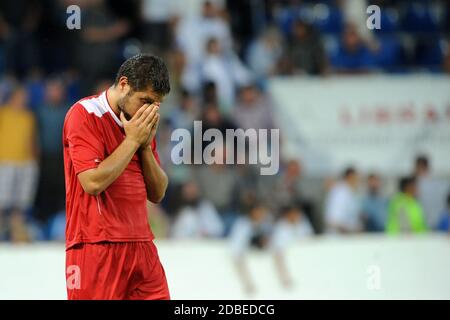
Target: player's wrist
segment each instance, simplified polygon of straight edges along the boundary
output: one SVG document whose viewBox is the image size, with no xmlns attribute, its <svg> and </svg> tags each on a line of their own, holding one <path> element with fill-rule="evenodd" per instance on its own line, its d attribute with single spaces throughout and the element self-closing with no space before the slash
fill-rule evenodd
<svg viewBox="0 0 450 320">
<path fill-rule="evenodd" d="M 152 148 L 150 142 L 149 144 L 145 144 L 140 146 L 139 151 L 144 154 L 148 153 L 149 154 L 153 153 L 152 152 Z"/>
<path fill-rule="evenodd" d="M 126 136 L 124 142 L 131 146 L 136 150 L 139 149 L 140 145 L 139 142 L 132 138 L 127 136 L 127 138 Z"/>
</svg>

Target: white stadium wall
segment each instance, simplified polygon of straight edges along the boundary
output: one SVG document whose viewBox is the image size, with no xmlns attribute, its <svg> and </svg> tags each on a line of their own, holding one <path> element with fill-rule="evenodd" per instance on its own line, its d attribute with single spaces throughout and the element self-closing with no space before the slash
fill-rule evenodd
<svg viewBox="0 0 450 320">
<path fill-rule="evenodd" d="M 289 291 L 284 290 L 278 282 L 271 255 L 263 252 L 253 252 L 249 255 L 248 262 L 258 292 L 248 297 L 242 290 L 231 263 L 227 243 L 220 241 L 185 241 L 181 242 L 157 241 L 160 256 L 165 268 L 173 299 L 344 299 L 348 298 L 363 299 L 399 298 L 404 299 L 450 299 L 450 236 L 435 234 L 421 237 L 408 236 L 396 238 L 381 236 L 358 236 L 343 238 L 318 238 L 298 243 L 287 251 L 287 261 L 296 285 Z M 66 299 L 64 271 L 65 250 L 62 244 L 39 243 L 31 245 L 0 245 L 0 299 Z"/>
</svg>

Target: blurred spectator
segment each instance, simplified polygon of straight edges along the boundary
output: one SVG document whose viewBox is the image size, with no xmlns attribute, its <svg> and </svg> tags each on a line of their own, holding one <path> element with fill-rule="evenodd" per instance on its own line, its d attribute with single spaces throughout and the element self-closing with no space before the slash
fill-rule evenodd
<svg viewBox="0 0 450 320">
<path fill-rule="evenodd" d="M 82 89 L 82 94 L 87 95 L 91 95 L 98 78 L 110 78 L 114 73 L 119 63 L 119 40 L 129 32 L 130 28 L 129 22 L 125 19 L 115 16 L 104 0 L 84 1 L 82 10 L 83 14 L 82 22 L 84 27 L 81 30 L 80 38 L 77 42 L 76 55 L 76 64 L 83 76 Z"/>
<path fill-rule="evenodd" d="M 90 94 L 102 91 L 110 85 L 107 80 L 129 50 L 149 50 L 168 58 L 174 92 L 166 101 L 158 134 L 158 150 L 171 182 L 163 203 L 155 209 L 172 215 L 178 211 L 181 186 L 193 179 L 194 166 L 174 165 L 171 160 L 172 143 L 170 138 L 173 128 L 191 128 L 193 121 L 201 117 L 203 129 L 217 128 L 224 134 L 227 129 L 274 128 L 274 103 L 265 93 L 270 76 L 302 74 L 324 75 L 329 71 L 325 47 L 329 55 L 332 72 L 366 72 L 376 67 L 388 72 L 434 70 L 450 74 L 450 54 L 442 55 L 446 45 L 443 33 L 448 33 L 450 5 L 441 1 L 419 5 L 393 1 L 380 1 L 382 29 L 374 32 L 379 43 L 377 50 L 370 41 L 363 40 L 365 25 L 358 32 L 353 24 L 348 24 L 342 33 L 342 20 L 346 9 L 341 1 L 312 2 L 308 1 L 201 1 L 192 6 L 181 0 L 168 1 L 158 0 L 127 1 L 113 0 L 71 1 L 0 1 L 0 105 L 7 101 L 15 79 L 20 79 L 28 94 L 27 107 L 36 114 L 39 128 L 41 176 L 33 216 L 47 223 L 47 236 L 59 240 L 64 222 L 61 202 L 64 197 L 60 153 L 60 125 L 67 106 L 77 100 L 83 92 Z M 322 227 L 322 215 L 315 215 L 324 202 L 327 223 L 329 212 L 339 211 L 348 225 L 353 211 L 339 209 L 341 202 L 355 204 L 356 191 L 350 187 L 334 187 L 326 203 L 320 198 L 325 196 L 320 179 L 302 175 L 301 166 L 290 160 L 278 175 L 261 177 L 253 165 L 196 167 L 197 177 L 202 176 L 198 185 L 218 208 L 227 233 L 238 213 L 247 211 L 248 206 L 258 198 L 270 197 L 272 212 L 288 203 L 298 204 L 317 232 Z M 422 157 L 416 163 L 417 198 L 423 209 L 427 225 L 434 227 L 440 223 L 442 207 L 450 183 L 432 175 L 428 158 Z M 361 210 L 367 231 L 383 229 L 385 200 L 378 177 L 370 177 Z M 5 167 L 3 157 L 24 145 L 25 136 L 33 125 L 26 124 L 20 133 L 9 130 L 3 123 L 6 117 L 8 126 L 13 126 L 12 108 L 1 108 L 0 130 L 3 134 L 0 163 Z M 4 228 L 17 230 L 15 239 L 26 239 L 25 214 L 16 214 L 8 223 L 10 208 L 1 208 Z M 67 30 L 65 8 L 71 4 L 79 4 L 82 10 L 82 30 Z M 26 185 L 31 196 L 36 173 L 29 175 L 19 173 L 27 178 L 7 188 L 14 191 L 14 202 L 19 202 Z M 61 87 L 62 82 L 45 76 L 56 72 L 68 85 Z M 31 146 L 20 152 L 32 155 L 23 158 L 33 159 L 35 152 Z M 338 206 L 327 204 L 336 197 Z M 240 60 L 245 52 L 245 66 Z M 366 15 L 363 11 L 361 22 L 365 22 Z M 0 199 L 11 197 L 1 193 Z M 21 203 L 18 211 L 24 212 Z M 156 225 L 164 225 L 161 219 Z"/>
<path fill-rule="evenodd" d="M 166 49 L 169 47 L 171 39 L 170 28 L 171 22 L 176 13 L 174 1 L 158 0 L 141 0 L 141 8 L 143 23 L 143 29 L 142 27 L 144 41 L 151 43 L 155 48 Z"/>
<path fill-rule="evenodd" d="M 27 92 L 28 98 L 28 106 L 31 111 L 36 112 L 39 106 L 43 103 L 44 99 L 45 85 L 45 81 L 42 74 L 39 70 L 35 69 L 29 73 L 24 86 Z"/>
<path fill-rule="evenodd" d="M 211 103 L 206 105 L 203 110 L 201 119 L 202 123 L 202 134 L 209 129 L 217 129 L 221 132 L 224 137 L 226 136 L 226 129 L 236 129 L 236 124 L 227 116 L 222 114 L 219 109 L 217 105 Z M 202 150 L 211 142 L 204 141 Z M 194 146 L 194 141 L 191 145 Z M 193 136 L 193 139 L 197 138 Z"/>
<path fill-rule="evenodd" d="M 443 62 L 443 66 L 442 68 L 444 73 L 446 74 L 450 74 L 450 50 L 447 50 L 447 52 L 445 56 L 444 57 Z"/>
<path fill-rule="evenodd" d="M 381 180 L 379 176 L 375 174 L 370 174 L 367 179 L 367 192 L 362 202 L 362 213 L 364 218 L 365 224 L 365 230 L 371 232 L 380 232 L 384 231 L 385 223 L 387 214 L 387 210 L 388 200 L 384 196 L 382 192 L 382 184 Z"/>
<path fill-rule="evenodd" d="M 282 167 L 280 174 L 276 176 L 274 186 L 267 186 L 265 192 L 266 196 L 270 195 L 273 199 L 274 209 L 278 210 L 288 205 L 293 204 L 300 206 L 310 222 L 314 224 L 316 220 L 314 216 L 314 206 L 311 200 L 303 194 L 304 188 L 302 178 L 302 171 L 303 169 L 299 161 L 295 159 L 292 159 L 287 161 L 286 165 Z M 317 230 L 317 226 L 313 229 Z"/>
<path fill-rule="evenodd" d="M 175 48 L 167 52 L 167 64 L 169 69 L 169 73 L 171 78 L 171 88 L 173 85 L 174 91 L 179 91 L 182 87 L 190 92 L 192 92 L 199 89 L 200 85 L 200 80 L 198 75 L 198 71 L 195 65 L 188 65 L 185 54 L 179 48 Z"/>
<path fill-rule="evenodd" d="M 11 72 L 21 78 L 28 74 L 30 70 L 38 66 L 39 62 L 39 47 L 36 35 L 42 16 L 42 5 L 41 1 L 35 0 L 19 0 L 15 1 L 0 1 L 0 43 L 3 43 L 5 55 L 5 65 L 7 72 Z"/>
<path fill-rule="evenodd" d="M 61 136 L 65 115 L 68 109 L 68 105 L 66 101 L 66 93 L 63 81 L 58 78 L 52 78 L 47 81 L 45 91 L 45 102 L 37 109 L 37 119 L 39 130 L 40 154 L 39 164 L 40 166 L 40 173 L 36 201 L 36 212 L 35 217 L 41 222 L 45 224 L 51 216 L 65 208 L 65 190 L 63 161 L 62 142 Z"/>
<path fill-rule="evenodd" d="M 36 153 L 36 143 L 35 138 L 37 134 L 35 120 L 31 111 L 27 110 L 27 97 L 26 92 L 21 86 L 14 88 L 6 104 L 0 108 L 0 197 L 0 220 L 6 220 L 6 210 L 10 211 L 9 218 L 9 223 L 0 221 L 0 237 L 6 231 L 13 242 L 30 241 L 30 235 L 26 223 L 25 210 L 30 208 L 34 199 L 35 189 L 35 184 L 37 176 Z"/>
<path fill-rule="evenodd" d="M 204 54 L 203 54 L 209 40 L 213 38 L 217 40 L 217 46 L 223 50 L 224 54 L 228 54 L 232 47 L 232 40 L 229 26 L 220 15 L 219 7 L 212 1 L 204 1 L 201 15 L 191 17 L 187 17 L 181 20 L 176 27 L 176 45 L 185 53 L 188 65 L 196 65 L 200 63 L 203 58 Z"/>
<path fill-rule="evenodd" d="M 247 212 L 248 208 L 252 206 L 259 198 L 263 199 L 265 195 L 258 191 L 259 186 L 258 185 L 262 176 L 259 175 L 258 168 L 252 165 L 245 164 L 233 166 L 237 176 L 237 183 L 234 192 L 232 203 L 232 207 L 236 214 L 242 214 Z"/>
<path fill-rule="evenodd" d="M 361 232 L 363 230 L 362 225 L 360 202 L 358 198 L 357 191 L 359 181 L 358 172 L 353 168 L 351 167 L 346 169 L 342 177 L 342 180 L 335 185 L 330 191 L 327 197 L 325 207 L 325 214 L 328 231 L 334 233 L 341 233 L 343 234 Z"/>
<path fill-rule="evenodd" d="M 271 238 L 270 243 L 271 248 L 276 252 L 284 251 L 286 248 L 296 240 L 304 237 L 308 237 L 314 235 L 314 233 L 311 225 L 304 215 L 301 209 L 294 205 L 287 205 L 281 209 L 281 216 L 279 220 L 275 225 Z"/>
<path fill-rule="evenodd" d="M 255 85 L 249 85 L 240 88 L 238 103 L 233 111 L 233 118 L 238 127 L 245 130 L 250 129 L 271 129 L 275 128 L 272 102 L 267 95 L 262 94 Z"/>
<path fill-rule="evenodd" d="M 215 83 L 211 81 L 206 81 L 208 82 L 203 83 L 202 90 L 202 102 L 203 106 L 212 105 L 217 105 L 219 104 L 218 97 L 217 87 Z"/>
<path fill-rule="evenodd" d="M 170 119 L 165 119 L 160 122 L 158 131 L 157 140 L 158 152 L 160 156 L 162 166 L 166 172 L 170 177 L 171 182 L 168 187 L 167 202 L 165 198 L 162 203 L 166 210 L 168 210 L 168 205 L 170 208 L 170 202 L 169 200 L 171 196 L 170 191 L 175 191 L 175 188 L 184 183 L 192 179 L 192 166 L 175 165 L 172 160 L 172 149 L 177 142 L 171 141 L 171 136 L 173 132 L 177 128 L 172 126 Z M 187 140 L 182 142 L 188 142 Z M 192 127 L 192 121 L 191 124 Z"/>
<path fill-rule="evenodd" d="M 237 176 L 235 170 L 225 164 L 213 164 L 209 165 L 202 165 L 195 169 L 194 173 L 202 194 L 206 199 L 212 202 L 222 216 L 230 214 L 233 212 L 233 205 L 232 201 L 237 182 Z"/>
<path fill-rule="evenodd" d="M 390 200 L 388 212 L 388 217 L 386 225 L 386 232 L 390 234 L 397 234 L 403 232 L 422 233 L 427 231 L 427 228 L 422 208 L 416 197 L 417 188 L 416 185 L 416 180 L 413 176 L 400 179 L 399 192 Z"/>
<path fill-rule="evenodd" d="M 356 26 L 352 24 L 347 24 L 341 37 L 341 41 L 337 50 L 331 57 L 331 62 L 334 68 L 338 72 L 350 73 L 367 72 L 373 67 L 373 59 L 371 50 L 361 37 Z"/>
<path fill-rule="evenodd" d="M 174 129 L 180 128 L 189 129 L 192 127 L 194 120 L 199 120 L 199 107 L 197 103 L 196 97 L 191 94 L 186 90 L 181 90 L 180 95 L 180 99 L 178 107 L 173 110 L 172 111 L 169 116 L 171 124 Z"/>
<path fill-rule="evenodd" d="M 229 114 L 234 103 L 236 88 L 247 83 L 251 80 L 250 74 L 234 53 L 230 53 L 226 54 L 223 52 L 219 42 L 216 38 L 210 38 L 207 43 L 206 50 L 206 54 L 201 64 L 201 78 L 205 81 L 210 81 L 215 83 L 217 90 L 219 105 L 222 111 Z"/>
<path fill-rule="evenodd" d="M 224 228 L 220 217 L 213 204 L 209 201 L 201 198 L 197 185 L 193 182 L 188 182 L 182 186 L 182 206 L 174 222 L 172 230 L 172 236 L 175 238 L 192 238 L 215 237 L 219 237 L 223 235 Z"/>
<path fill-rule="evenodd" d="M 252 293 L 256 290 L 252 280 L 245 261 L 245 253 L 251 248 L 264 249 L 268 244 L 271 226 L 271 219 L 269 211 L 263 204 L 257 203 L 250 208 L 247 215 L 239 218 L 233 226 L 230 236 L 231 251 L 238 274 L 246 292 Z"/>
<path fill-rule="evenodd" d="M 447 197 L 446 206 L 441 215 L 440 220 L 436 228 L 439 231 L 446 232 L 450 232 L 450 192 Z"/>
<path fill-rule="evenodd" d="M 432 176 L 431 171 L 431 166 L 428 157 L 424 155 L 421 155 L 416 158 L 414 174 L 417 180 L 417 198 L 423 210 L 425 216 L 426 224 L 429 226 L 435 226 L 439 221 L 442 205 L 445 201 L 446 194 L 449 188 L 448 181 Z"/>
<path fill-rule="evenodd" d="M 242 0 L 238 1 L 230 0 L 225 0 L 222 2 L 226 3 L 227 13 L 227 19 L 229 22 L 232 32 L 234 46 L 239 52 L 239 56 L 246 52 L 256 36 L 266 25 L 266 15 L 270 14 L 270 8 L 267 7 L 269 1 L 265 0 L 264 1 Z"/>
<path fill-rule="evenodd" d="M 301 176 L 302 172 L 302 168 L 299 162 L 293 159 L 288 161 L 281 172 L 275 184 L 274 194 L 273 195 L 278 208 L 285 206 L 290 203 L 295 203 L 297 204 L 301 202 L 302 198 L 300 187 Z"/>
<path fill-rule="evenodd" d="M 16 80 L 13 76 L 9 75 L 10 76 L 6 75 L 4 77 L 0 77 L 0 105 L 2 105 L 6 103 L 9 96 L 11 92 L 16 84 Z"/>
<path fill-rule="evenodd" d="M 172 152 L 174 145 L 180 143 L 171 141 L 171 136 L 173 132 L 173 128 L 169 119 L 164 119 L 160 122 L 157 137 L 157 146 L 162 166 L 166 173 L 170 178 L 170 182 L 166 191 L 166 195 L 160 204 L 161 207 L 168 216 L 172 219 L 174 214 L 178 212 L 181 204 L 181 196 L 180 194 L 182 185 L 193 179 L 193 166 L 189 165 L 176 165 L 172 160 Z M 184 143 L 191 143 L 189 140 L 181 142 Z"/>
<path fill-rule="evenodd" d="M 315 75 L 324 74 L 327 67 L 327 60 L 321 38 L 319 33 L 314 29 L 312 25 L 308 24 L 301 20 L 297 20 L 293 25 L 293 29 L 292 34 L 293 38 L 288 49 L 288 57 L 289 61 L 292 65 L 293 73 L 303 73 Z"/>
<path fill-rule="evenodd" d="M 265 79 L 273 75 L 277 74 L 277 65 L 282 53 L 282 49 L 281 38 L 278 31 L 275 28 L 271 27 L 265 30 L 250 46 L 247 55 L 247 63 L 257 79 Z"/>
<path fill-rule="evenodd" d="M 287 268 L 284 256 L 286 250 L 289 245 L 294 243 L 297 240 L 312 236 L 314 233 L 312 227 L 299 208 L 295 206 L 287 206 L 282 209 L 280 220 L 275 224 L 269 245 L 274 254 L 275 264 L 282 284 L 287 288 L 291 287 L 293 284 L 292 279 Z"/>
</svg>

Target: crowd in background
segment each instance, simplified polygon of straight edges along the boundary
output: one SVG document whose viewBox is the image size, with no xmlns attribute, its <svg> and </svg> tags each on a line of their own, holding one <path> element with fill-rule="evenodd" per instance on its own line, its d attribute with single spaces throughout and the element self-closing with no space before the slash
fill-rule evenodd
<svg viewBox="0 0 450 320">
<path fill-rule="evenodd" d="M 374 173 L 364 176 L 354 167 L 344 168 L 341 177 L 314 180 L 304 174 L 301 159 L 281 159 L 281 170 L 276 176 L 261 176 L 257 167 L 249 165 L 174 165 L 171 159 L 171 131 L 176 128 L 192 129 L 193 120 L 202 120 L 203 129 L 216 128 L 223 132 L 227 129 L 244 128 L 266 129 L 277 128 L 274 118 L 276 106 L 267 89 L 267 79 L 273 76 L 311 75 L 320 76 L 339 73 L 400 73 L 419 72 L 450 73 L 450 53 L 447 42 L 450 32 L 450 5 L 444 1 L 371 1 L 381 7 L 381 29 L 365 34 L 357 23 L 348 19 L 348 1 L 200 1 L 198 14 L 183 14 L 183 1 L 136 0 L 132 1 L 106 0 L 73 1 L 17 0 L 0 2 L 0 239 L 13 241 L 64 240 L 64 219 L 65 199 L 61 133 L 65 115 L 69 107 L 81 97 L 98 93 L 109 87 L 121 62 L 138 52 L 150 52 L 161 56 L 167 61 L 171 76 L 172 91 L 161 107 L 162 121 L 158 130 L 158 149 L 162 163 L 171 181 L 162 204 L 149 205 L 149 218 L 156 237 L 191 238 L 219 238 L 230 235 L 236 239 L 236 252 L 241 252 L 243 243 L 263 246 L 266 235 L 274 233 L 273 246 L 278 247 L 290 237 L 327 233 L 385 232 L 393 234 L 406 231 L 421 233 L 431 230 L 449 231 L 450 201 L 448 181 L 433 177 L 431 160 L 424 155 L 416 159 L 415 171 L 399 180 L 397 192 L 388 194 L 382 177 Z M 81 5 L 81 29 L 69 30 L 66 26 L 66 7 L 72 4 Z"/>
</svg>

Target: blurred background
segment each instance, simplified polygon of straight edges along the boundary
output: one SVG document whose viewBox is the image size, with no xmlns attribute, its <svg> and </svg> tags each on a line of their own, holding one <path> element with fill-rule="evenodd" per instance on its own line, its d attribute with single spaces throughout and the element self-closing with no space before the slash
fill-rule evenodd
<svg viewBox="0 0 450 320">
<path fill-rule="evenodd" d="M 6 0 L 0 2 L 0 298 L 65 299 L 64 270 L 65 195 L 61 136 L 65 112 L 80 98 L 101 92 L 111 86 L 120 63 L 139 52 L 158 54 L 167 62 L 170 71 L 172 91 L 161 106 L 162 121 L 157 136 L 161 164 L 169 175 L 169 187 L 162 204 L 149 205 L 149 220 L 156 238 L 174 298 L 450 298 L 450 51 L 450 2 L 442 0 L 372 0 L 285 1 L 267 0 L 89 0 Z M 171 133 L 178 128 L 192 129 L 194 120 L 203 120 L 203 129 L 280 129 L 280 171 L 274 176 L 262 176 L 257 165 L 175 165 L 171 159 Z M 368 5 L 380 6 L 380 30 L 371 30 L 366 26 Z M 70 4 L 81 8 L 81 29 L 69 29 L 66 24 Z M 29 270 L 32 265 L 41 276 Z"/>
</svg>

